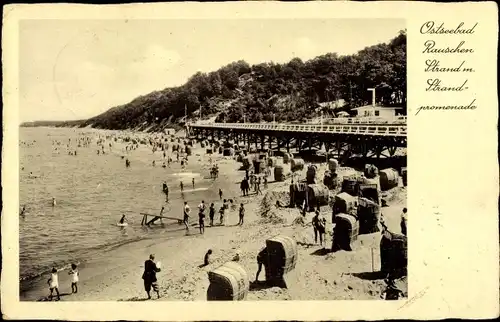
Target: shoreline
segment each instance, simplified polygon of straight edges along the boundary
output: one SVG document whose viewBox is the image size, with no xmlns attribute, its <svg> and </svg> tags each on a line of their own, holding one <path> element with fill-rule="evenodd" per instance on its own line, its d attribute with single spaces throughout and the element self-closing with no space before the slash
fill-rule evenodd
<svg viewBox="0 0 500 322">
<path fill-rule="evenodd" d="M 127 243 L 101 254 L 102 259 L 84 263 L 80 268 L 79 293 L 61 297 L 61 301 L 87 301 L 96 300 L 143 301 L 146 297 L 141 278 L 144 262 L 152 252 L 162 263 L 162 271 L 157 274 L 160 288 L 161 300 L 206 300 L 206 291 L 209 285 L 207 272 L 232 259 L 238 251 L 240 258 L 239 263 L 246 269 L 252 282 L 257 268 L 256 257 L 258 252 L 265 244 L 265 240 L 279 234 L 293 236 L 298 243 L 299 259 L 296 269 L 284 277 L 290 284 L 289 289 L 250 289 L 247 300 L 282 300 L 286 299 L 303 300 L 364 299 L 377 299 L 384 286 L 383 280 L 369 280 L 351 275 L 375 270 L 380 261 L 378 253 L 380 233 L 359 236 L 352 252 L 321 253 L 321 247 L 314 245 L 314 235 L 310 225 L 297 225 L 292 222 L 300 216 L 298 208 L 272 209 L 270 217 L 262 218 L 261 202 L 263 198 L 273 199 L 288 193 L 290 178 L 283 182 L 270 182 L 268 189 L 263 189 L 263 195 L 253 195 L 241 198 L 238 183 L 245 172 L 238 171 L 239 163 L 215 153 L 212 158 L 219 161 L 220 173 L 218 181 L 230 183 L 227 197 L 236 196 L 237 204 L 242 201 L 246 207 L 245 224 L 241 227 L 237 227 L 238 217 L 237 211 L 231 211 L 226 216 L 227 227 L 208 227 L 208 219 L 204 220 L 207 226 L 204 235 L 200 235 L 197 227 L 192 227 L 188 236 L 157 236 Z M 405 197 L 388 202 L 389 207 L 383 209 L 385 219 L 392 231 L 399 232 L 399 213 L 406 204 L 406 188 L 400 187 L 393 193 L 399 196 L 402 192 Z M 20 297 L 22 301 L 35 301 L 49 294 L 47 285 L 43 279 Z M 203 159 L 207 157 L 197 143 L 190 158 L 190 169 L 194 163 L 201 180 L 206 180 L 202 172 L 207 171 Z M 71 288 L 67 271 L 60 271 L 60 294 L 67 294 Z M 214 251 L 212 264 L 202 268 L 197 267 L 202 263 L 204 254 L 210 248 Z M 331 211 L 327 205 L 321 209 L 328 223 L 331 228 Z M 150 154 L 133 157 L 147 158 L 144 164 L 150 164 Z M 331 239 L 327 232 L 326 248 L 331 247 Z M 371 254 L 374 250 L 375 267 L 371 268 Z M 196 213 L 192 211 L 191 223 L 197 222 Z M 310 223 L 313 213 L 308 213 L 305 223 Z M 109 253 L 113 257 L 111 264 L 105 258 Z M 155 135 L 140 131 L 137 135 Z M 190 203 L 191 209 L 195 210 L 197 203 Z M 264 280 L 263 271 L 259 279 Z M 304 177 L 305 169 L 299 176 Z"/>
</svg>

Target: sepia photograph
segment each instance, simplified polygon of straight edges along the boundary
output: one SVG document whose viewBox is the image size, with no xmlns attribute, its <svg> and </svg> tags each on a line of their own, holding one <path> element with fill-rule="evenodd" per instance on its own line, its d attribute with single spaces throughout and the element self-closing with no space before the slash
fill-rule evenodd
<svg viewBox="0 0 500 322">
<path fill-rule="evenodd" d="M 395 300 L 408 298 L 407 185 L 407 36 L 405 19 L 331 19 L 134 19 L 82 20 L 28 19 L 19 21 L 19 292 L 21 301 L 224 301 L 307 300 Z"/>
</svg>

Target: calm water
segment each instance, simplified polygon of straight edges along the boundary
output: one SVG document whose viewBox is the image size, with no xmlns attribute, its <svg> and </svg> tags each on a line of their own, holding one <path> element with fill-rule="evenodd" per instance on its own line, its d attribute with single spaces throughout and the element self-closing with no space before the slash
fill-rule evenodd
<svg viewBox="0 0 500 322">
<path fill-rule="evenodd" d="M 172 234 L 180 231 L 177 222 L 165 221 L 165 225 L 147 229 L 140 225 L 141 219 L 140 212 L 158 213 L 165 200 L 162 191 L 162 181 L 166 180 L 170 189 L 170 202 L 164 215 L 182 218 L 179 182 L 182 177 L 186 191 L 191 189 L 191 179 L 195 176 L 197 191 L 186 192 L 185 197 L 193 209 L 202 198 L 208 201 L 218 199 L 214 182 L 200 175 L 201 169 L 193 169 L 193 161 L 183 173 L 178 163 L 174 163 L 171 169 L 161 167 L 162 151 L 152 154 L 151 147 L 143 145 L 131 152 L 124 152 L 125 143 L 115 142 L 111 137 L 104 143 L 106 154 L 97 155 L 97 140 L 99 135 L 104 138 L 104 133 L 85 129 L 20 128 L 20 205 L 26 205 L 26 216 L 20 218 L 20 274 L 24 287 L 28 287 L 29 281 L 45 273 L 54 266 L 63 267 L 73 262 L 84 263 L 117 246 L 137 240 L 165 236 L 165 232 Z M 77 138 L 92 137 L 90 147 L 77 147 Z M 123 212 L 131 223 L 125 228 L 115 226 Z M 122 155 L 126 156 L 131 162 L 131 167 L 126 169 Z M 69 150 L 77 150 L 77 156 L 67 154 Z M 52 208 L 52 197 L 56 198 L 57 205 Z M 109 141 L 114 144 L 111 151 L 108 146 Z M 60 146 L 54 145 L 53 141 L 61 141 Z M 151 161 L 156 160 L 156 167 L 152 167 Z M 71 138 L 70 149 L 66 146 Z"/>
</svg>

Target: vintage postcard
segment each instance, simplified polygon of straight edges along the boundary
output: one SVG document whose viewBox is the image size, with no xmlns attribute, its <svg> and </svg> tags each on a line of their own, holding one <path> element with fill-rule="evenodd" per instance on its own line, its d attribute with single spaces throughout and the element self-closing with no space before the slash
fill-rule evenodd
<svg viewBox="0 0 500 322">
<path fill-rule="evenodd" d="M 498 149 L 497 132 L 498 109 L 496 72 L 498 25 L 498 9 L 494 3 L 340 2 L 257 2 L 187 3 L 104 5 L 5 5 L 3 20 L 3 47 L 2 254 L 2 310 L 5 318 L 91 320 L 315 320 L 474 318 L 496 317 L 499 313 Z"/>
</svg>

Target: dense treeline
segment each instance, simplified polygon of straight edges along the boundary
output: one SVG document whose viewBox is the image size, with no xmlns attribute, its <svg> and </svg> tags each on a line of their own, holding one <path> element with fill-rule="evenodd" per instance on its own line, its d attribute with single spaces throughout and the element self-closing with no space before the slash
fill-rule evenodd
<svg viewBox="0 0 500 322">
<path fill-rule="evenodd" d="M 343 100 L 347 104 L 341 109 L 348 111 L 354 107 L 365 105 L 371 102 L 371 92 L 366 89 L 376 87 L 377 101 L 385 105 L 399 105 L 406 111 L 406 32 L 402 31 L 388 43 L 380 44 L 365 48 L 354 55 L 340 56 L 334 53 L 328 53 L 305 62 L 297 57 L 285 64 L 263 63 L 251 66 L 244 61 L 237 61 L 210 73 L 196 73 L 182 86 L 157 91 L 137 98 L 127 104 L 115 107 L 100 115 L 87 120 L 82 126 L 91 124 L 95 127 L 113 129 L 138 128 L 148 128 L 159 129 L 168 124 L 183 122 L 185 113 L 191 118 L 207 118 L 217 114 L 217 121 L 241 122 L 245 119 L 249 122 L 272 121 L 274 116 L 276 121 L 293 121 L 314 116 L 321 112 L 332 113 L 328 108 L 319 108 L 321 102 Z"/>
</svg>

